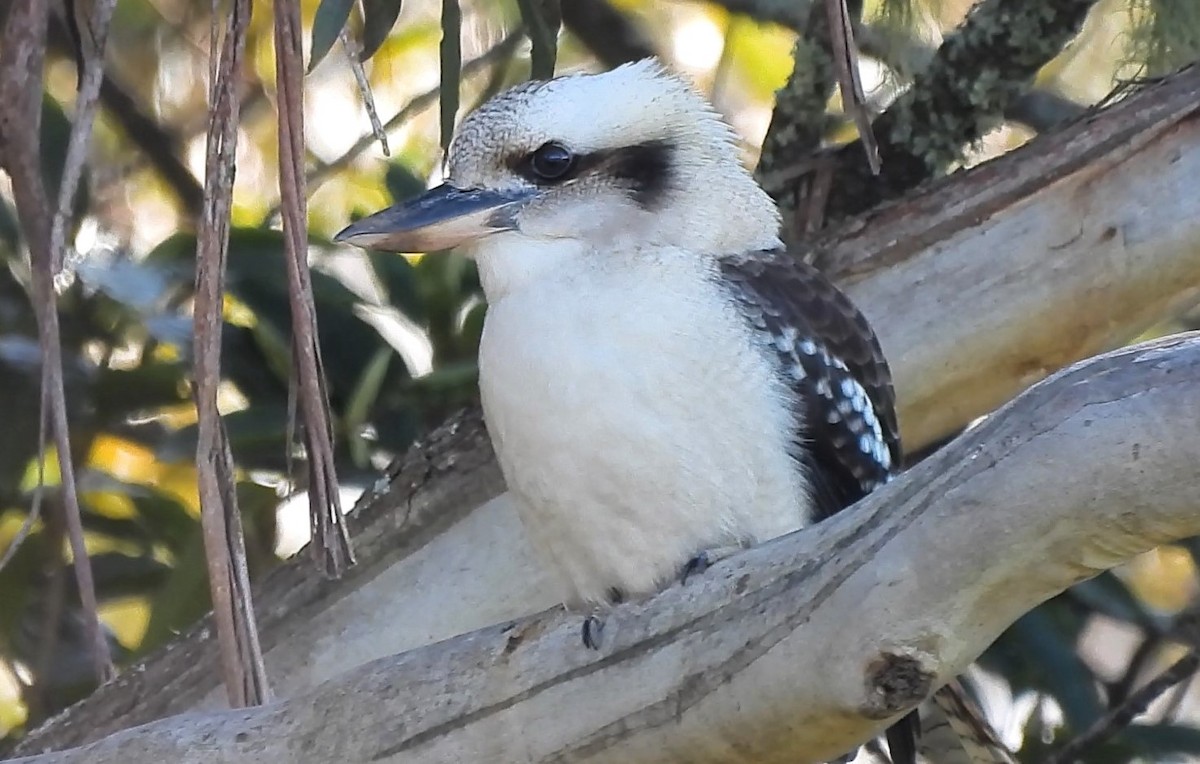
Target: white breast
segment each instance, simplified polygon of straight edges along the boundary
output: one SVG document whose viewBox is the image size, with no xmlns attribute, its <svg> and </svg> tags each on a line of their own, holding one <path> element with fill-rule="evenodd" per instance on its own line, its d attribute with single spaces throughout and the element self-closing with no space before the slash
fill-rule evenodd
<svg viewBox="0 0 1200 764">
<path fill-rule="evenodd" d="M 481 273 L 491 301 L 480 348 L 480 384 L 485 414 L 501 467 L 535 547 L 562 578 L 565 601 L 600 602 L 614 588 L 628 595 L 655 591 L 675 576 L 686 561 L 705 548 L 758 542 L 798 528 L 810 514 L 800 475 L 788 449 L 795 422 L 767 357 L 705 270 L 712 265 L 680 251 L 653 253 L 592 253 L 555 257 L 543 252 L 525 254 L 545 266 L 525 281 L 497 283 L 502 264 L 481 259 Z"/>
</svg>

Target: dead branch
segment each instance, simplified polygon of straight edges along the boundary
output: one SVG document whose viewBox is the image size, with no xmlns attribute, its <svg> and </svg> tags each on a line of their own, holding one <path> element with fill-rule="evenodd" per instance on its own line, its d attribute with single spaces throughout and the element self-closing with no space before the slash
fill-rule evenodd
<svg viewBox="0 0 1200 764">
<path fill-rule="evenodd" d="M 1036 386 L 918 467 L 833 519 L 741 554 L 645 602 L 620 606 L 606 617 L 605 642 L 596 652 L 579 645 L 580 616 L 556 609 L 363 665 L 305 693 L 261 708 L 177 717 L 123 732 L 84 748 L 25 760 L 26 764 L 361 760 L 401 762 L 525 761 L 659 762 L 824 761 L 870 736 L 963 669 L 1014 619 L 1062 590 L 1159 544 L 1200 533 L 1200 486 L 1193 480 L 1200 447 L 1193 420 L 1177 413 L 1200 409 L 1200 333 L 1124 349 L 1073 367 Z"/>
<path fill-rule="evenodd" d="M 197 236 L 195 303 L 193 312 L 194 394 L 198 416 L 197 465 L 203 539 L 221 659 L 221 670 L 230 706 L 262 703 L 270 695 L 260 647 L 245 560 L 245 548 L 235 490 L 233 458 L 216 401 L 220 382 L 220 354 L 225 271 L 235 166 L 236 135 L 240 112 L 236 85 L 244 53 L 251 12 L 250 0 L 234 0 L 226 19 L 214 12 L 211 23 L 210 120 L 206 144 L 205 198 Z"/>
<path fill-rule="evenodd" d="M 63 260 L 53 243 L 53 211 L 39 168 L 42 73 L 49 8 L 35 0 L 16 3 L 8 12 L 0 61 L 0 161 L 12 178 L 14 195 L 21 227 L 30 252 L 31 300 L 36 317 L 42 360 L 39 436 L 51 430 L 60 466 L 62 508 L 91 651 L 100 683 L 111 677 L 113 670 L 109 648 L 99 621 L 92 571 L 83 532 L 71 447 L 63 374 L 60 327 L 54 282 L 56 265 Z M 45 439 L 39 440 L 39 465 L 45 462 Z M 65 174 L 78 176 L 81 170 L 77 167 Z M 76 151 L 74 161 L 83 162 L 82 154 Z"/>
</svg>

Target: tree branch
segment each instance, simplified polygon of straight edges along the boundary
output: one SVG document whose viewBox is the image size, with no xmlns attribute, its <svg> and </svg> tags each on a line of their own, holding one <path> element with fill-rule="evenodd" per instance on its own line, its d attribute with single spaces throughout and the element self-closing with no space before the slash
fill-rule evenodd
<svg viewBox="0 0 1200 764">
<path fill-rule="evenodd" d="M 774 167 L 786 166 L 799 158 L 812 156 L 821 145 L 831 121 L 826 109 L 837 80 L 833 63 L 829 20 L 824 1 L 810 6 L 806 22 L 798 30 L 792 53 L 793 69 L 784 86 L 777 92 L 775 108 L 763 141 L 757 173 L 762 183 L 764 174 Z M 787 220 L 800 219 L 806 221 L 809 231 L 819 228 L 832 177 L 833 163 L 827 162 L 802 179 L 787 191 L 778 193 L 775 198 Z M 806 210 L 793 218 L 796 204 L 802 199 L 816 200 L 815 209 Z M 861 15 L 862 2 L 856 2 L 850 10 L 856 24 Z"/>
<path fill-rule="evenodd" d="M 13 4 L 5 21 L 3 46 L 0 50 L 0 163 L 12 178 L 14 199 L 30 258 L 30 297 L 36 318 L 41 356 L 40 434 L 51 431 L 60 466 L 62 507 L 87 634 L 98 680 L 102 683 L 113 675 L 111 656 L 98 615 L 93 576 L 80 513 L 64 385 L 60 327 L 54 281 L 56 263 L 62 262 L 62 252 L 56 252 L 52 221 L 55 215 L 39 168 L 42 80 L 48 7 L 30 1 Z M 45 441 L 39 441 L 39 464 L 44 463 Z M 40 481 L 35 491 L 45 490 Z M 75 161 L 84 159 L 76 152 Z"/>
<path fill-rule="evenodd" d="M 885 199 L 894 198 L 941 172 L 960 157 L 964 147 L 983 136 L 1029 86 L 1040 67 L 1056 56 L 1078 30 L 1095 0 L 987 0 L 976 6 L 962 26 L 946 39 L 925 71 L 918 75 L 912 86 L 874 124 L 883 164 L 882 175 L 872 175 L 858 140 L 829 153 L 837 160 L 836 181 L 831 188 L 824 216 L 834 220 L 861 212 Z M 801 209 L 803 200 L 794 200 L 796 183 L 773 182 L 788 166 L 807 161 L 808 157 L 792 157 L 782 163 L 774 156 L 760 168 L 766 190 L 779 201 L 785 212 Z M 786 121 L 787 113 L 775 117 Z"/>
<path fill-rule="evenodd" d="M 595 652 L 578 645 L 580 617 L 557 609 L 364 665 L 305 694 L 258 709 L 185 716 L 127 731 L 85 748 L 26 760 L 26 764 L 133 762 L 243 762 L 267 760 L 351 760 L 445 762 L 497 760 L 625 762 L 648 761 L 823 761 L 867 738 L 968 665 L 1012 620 L 1060 591 L 1156 545 L 1200 533 L 1200 486 L 1193 479 L 1200 448 L 1193 420 L 1177 413 L 1200 409 L 1200 335 L 1191 334 L 1126 349 L 1078 365 L 1033 388 L 947 448 L 834 519 L 748 551 L 648 601 L 617 607 L 609 617 L 605 643 Z"/>
<path fill-rule="evenodd" d="M 1194 302 L 1200 278 L 1200 112 L 1200 69 L 1199 65 L 1142 90 L 1122 102 L 1058 132 L 1039 137 L 1024 148 L 883 206 L 811 241 L 815 262 L 844 285 L 880 333 L 885 353 L 891 359 L 902 401 L 900 415 L 903 436 L 912 449 L 951 433 L 1055 369 L 1129 340 L 1158 320 Z"/>
</svg>

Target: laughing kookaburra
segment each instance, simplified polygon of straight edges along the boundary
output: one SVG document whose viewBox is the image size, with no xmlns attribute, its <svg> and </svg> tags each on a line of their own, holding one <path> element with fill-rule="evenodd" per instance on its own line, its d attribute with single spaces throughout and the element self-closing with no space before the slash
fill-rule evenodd
<svg viewBox="0 0 1200 764">
<path fill-rule="evenodd" d="M 763 542 L 832 515 L 887 481 L 901 458 L 890 371 L 872 329 L 851 302 L 820 273 L 782 250 L 777 207 L 742 166 L 731 130 L 690 86 L 648 60 L 603 73 L 527 83 L 494 97 L 464 120 L 450 148 L 446 183 L 409 202 L 360 220 L 338 235 L 340 241 L 392 251 L 430 251 L 460 246 L 475 259 L 488 305 L 479 353 L 479 381 L 485 418 L 503 474 L 534 546 L 561 581 L 568 604 L 591 605 L 656 591 L 714 551 Z"/>
</svg>

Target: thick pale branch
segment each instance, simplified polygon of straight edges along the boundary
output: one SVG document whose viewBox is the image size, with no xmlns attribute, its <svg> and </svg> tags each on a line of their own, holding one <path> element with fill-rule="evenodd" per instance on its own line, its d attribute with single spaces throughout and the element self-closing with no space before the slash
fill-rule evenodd
<svg viewBox="0 0 1200 764">
<path fill-rule="evenodd" d="M 579 645 L 579 616 L 555 610 L 367 664 L 300 696 L 256 709 L 177 717 L 125 732 L 84 748 L 27 760 L 27 764 L 90 762 L 406 761 L 817 762 L 837 754 L 870 735 L 967 665 L 1015 618 L 1063 589 L 1160 543 L 1200 533 L 1200 487 L 1194 479 L 1200 448 L 1193 418 L 1180 413 L 1200 410 L 1200 333 L 1122 350 L 1071 368 L 1034 388 L 927 461 L 835 519 L 742 554 L 646 602 L 619 607 L 606 618 L 605 642 L 597 652 Z"/>
<path fill-rule="evenodd" d="M 908 448 L 916 449 L 950 434 L 1060 367 L 1129 340 L 1153 323 L 1194 302 L 1200 293 L 1200 70 L 1199 65 L 1133 95 L 1113 107 L 1056 132 L 1041 136 L 1019 151 L 880 207 L 814 243 L 816 263 L 845 286 L 875 326 L 896 374 L 902 431 Z"/>
<path fill-rule="evenodd" d="M 897 375 L 902 424 L 909 449 L 916 449 L 989 411 L 1050 371 L 1114 345 L 1198 294 L 1200 275 L 1200 101 L 1199 67 L 1131 97 L 1106 112 L 870 214 L 820 243 L 817 260 L 849 289 L 875 323 Z M 553 590 L 530 555 L 512 506 L 497 497 L 504 488 L 477 417 L 454 423 L 407 459 L 349 519 L 360 564 L 336 585 L 315 576 L 301 560 L 274 572 L 255 594 L 269 675 L 281 696 L 294 695 L 356 665 L 553 604 Z M 218 705 L 210 629 L 203 625 L 32 734 L 16 750 L 25 753 L 74 745 L 171 713 Z"/>
</svg>

